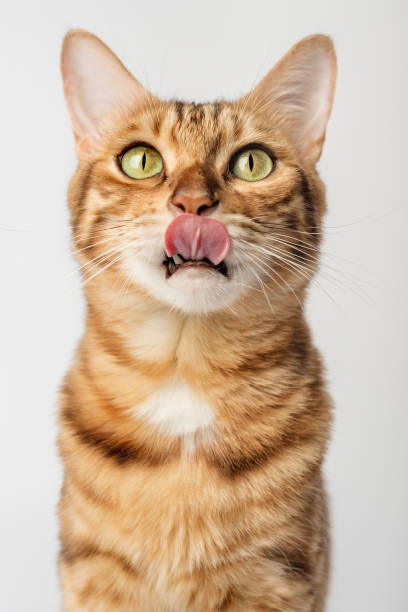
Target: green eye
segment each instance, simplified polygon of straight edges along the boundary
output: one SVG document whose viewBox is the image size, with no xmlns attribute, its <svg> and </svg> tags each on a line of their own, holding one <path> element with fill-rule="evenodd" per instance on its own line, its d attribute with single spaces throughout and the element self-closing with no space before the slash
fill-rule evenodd
<svg viewBox="0 0 408 612">
<path fill-rule="evenodd" d="M 121 167 L 124 173 L 131 178 L 136 179 L 143 179 L 148 178 L 160 173 L 163 167 L 163 161 L 161 155 L 154 149 L 150 147 L 141 145 L 130 149 L 124 153 L 120 160 Z"/>
<path fill-rule="evenodd" d="M 259 181 L 267 177 L 271 172 L 273 168 L 273 162 L 270 156 L 266 152 L 261 149 L 254 148 L 252 149 L 247 149 L 233 158 L 230 169 L 233 174 L 239 178 L 246 181 Z"/>
</svg>

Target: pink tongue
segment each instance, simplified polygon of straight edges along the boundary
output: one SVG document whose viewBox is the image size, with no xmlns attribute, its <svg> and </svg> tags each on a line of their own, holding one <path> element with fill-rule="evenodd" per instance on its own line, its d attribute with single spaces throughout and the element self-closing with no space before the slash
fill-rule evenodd
<svg viewBox="0 0 408 612">
<path fill-rule="evenodd" d="M 180 214 L 168 225 L 165 235 L 165 249 L 169 257 L 179 253 L 185 260 L 196 260 L 207 259 L 215 265 L 219 264 L 226 256 L 230 248 L 230 238 L 226 227 L 220 222 L 214 219 L 193 214 Z"/>
</svg>

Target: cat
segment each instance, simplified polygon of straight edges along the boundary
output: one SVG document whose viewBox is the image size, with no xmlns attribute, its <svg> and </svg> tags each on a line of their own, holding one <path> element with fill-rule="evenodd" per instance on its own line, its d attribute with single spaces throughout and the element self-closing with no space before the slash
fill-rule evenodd
<svg viewBox="0 0 408 612">
<path fill-rule="evenodd" d="M 336 58 L 331 39 L 319 34 L 302 39 L 248 94 L 233 102 L 223 101 L 201 104 L 160 100 L 139 84 L 101 40 L 86 31 L 73 30 L 64 39 L 61 64 L 65 94 L 73 128 L 79 165 L 68 189 L 74 254 L 81 266 L 87 307 L 85 330 L 60 393 L 59 448 L 65 470 L 59 510 L 61 546 L 59 564 L 65 612 L 195 612 L 226 611 L 323 612 L 329 573 L 329 533 L 325 491 L 321 470 L 331 426 L 331 401 L 325 388 L 323 368 L 304 317 L 303 306 L 308 285 L 318 265 L 326 193 L 315 168 L 322 149 L 335 88 Z"/>
</svg>

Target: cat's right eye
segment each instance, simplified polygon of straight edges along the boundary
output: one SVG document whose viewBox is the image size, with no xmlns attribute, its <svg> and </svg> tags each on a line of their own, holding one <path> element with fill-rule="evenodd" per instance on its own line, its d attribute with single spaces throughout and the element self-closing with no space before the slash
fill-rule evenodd
<svg viewBox="0 0 408 612">
<path fill-rule="evenodd" d="M 163 160 L 160 154 L 154 148 L 144 145 L 140 145 L 129 149 L 118 159 L 122 170 L 128 177 L 135 179 L 144 179 L 149 178 L 158 174 L 163 170 Z"/>
</svg>

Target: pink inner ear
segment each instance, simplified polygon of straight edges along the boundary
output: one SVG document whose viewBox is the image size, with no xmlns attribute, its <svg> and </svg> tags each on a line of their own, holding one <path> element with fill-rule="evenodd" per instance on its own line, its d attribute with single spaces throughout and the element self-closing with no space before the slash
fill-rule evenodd
<svg viewBox="0 0 408 612">
<path fill-rule="evenodd" d="M 67 34 L 62 50 L 61 65 L 66 99 L 72 122 L 78 149 L 84 152 L 91 150 L 97 143 L 111 116 L 115 114 L 122 109 L 141 101 L 149 94 L 132 76 L 107 46 L 95 36 L 87 32 L 77 30 Z"/>
<path fill-rule="evenodd" d="M 287 124 L 290 135 L 302 156 L 315 163 L 320 155 L 326 127 L 332 104 L 337 70 L 334 49 L 331 41 L 327 36 L 315 35 L 306 38 L 293 47 L 271 71 L 262 80 L 252 93 L 257 105 L 272 114 L 277 111 L 281 112 L 288 120 Z"/>
<path fill-rule="evenodd" d="M 170 257 L 176 254 L 180 255 L 186 260 L 191 260 L 195 261 L 207 259 L 215 265 L 221 263 L 227 255 L 230 249 L 230 238 L 227 229 L 221 222 L 209 217 L 203 217 L 192 214 L 180 214 L 168 225 L 165 235 L 165 249 L 168 256 Z"/>
</svg>

